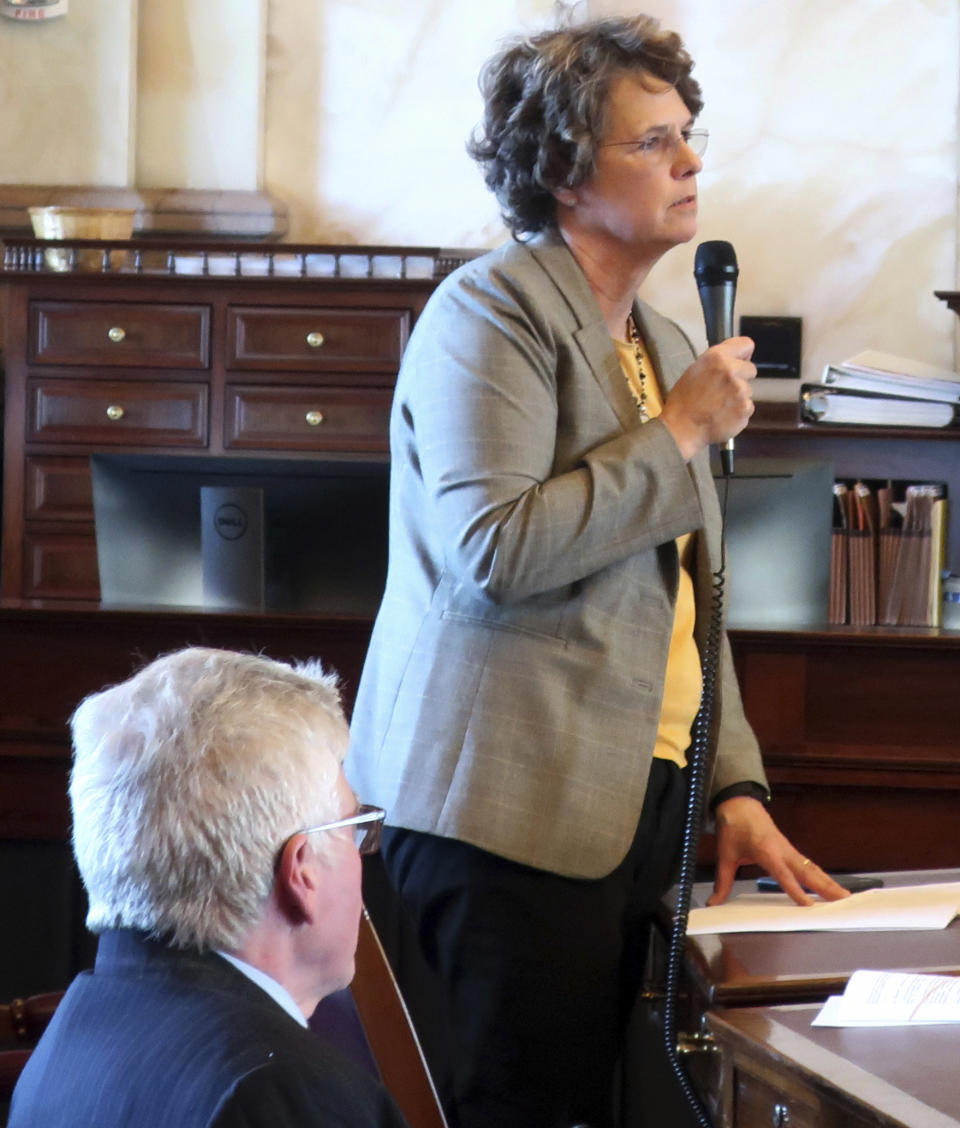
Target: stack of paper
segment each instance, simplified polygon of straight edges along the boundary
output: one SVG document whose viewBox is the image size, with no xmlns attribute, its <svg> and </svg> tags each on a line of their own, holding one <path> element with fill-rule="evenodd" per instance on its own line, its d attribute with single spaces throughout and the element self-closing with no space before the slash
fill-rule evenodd
<svg viewBox="0 0 960 1128">
<path fill-rule="evenodd" d="M 819 384 L 804 384 L 801 389 L 801 415 L 808 422 L 830 424 L 938 428 L 960 424 L 960 374 L 921 362 L 873 350 L 866 350 L 837 365 L 826 365 Z"/>
<path fill-rule="evenodd" d="M 960 882 L 942 883 L 872 889 L 837 901 L 817 901 L 811 906 L 798 906 L 785 894 L 758 893 L 741 895 L 722 905 L 690 909 L 687 931 L 689 935 L 715 934 L 733 932 L 843 931 L 856 930 L 931 930 L 945 928 L 960 912 Z"/>
<path fill-rule="evenodd" d="M 960 1023 L 960 977 L 887 971 L 857 970 L 849 979 L 842 996 L 831 996 L 813 1021 L 814 1026 L 846 1027 Z"/>
</svg>

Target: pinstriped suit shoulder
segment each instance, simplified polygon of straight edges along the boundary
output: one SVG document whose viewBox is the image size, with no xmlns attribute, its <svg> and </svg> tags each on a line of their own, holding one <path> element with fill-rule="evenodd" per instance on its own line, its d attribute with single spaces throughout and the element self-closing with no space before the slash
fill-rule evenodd
<svg viewBox="0 0 960 1128">
<path fill-rule="evenodd" d="M 369 1076 L 301 1026 L 242 973 L 215 954 L 199 955 L 167 949 L 135 933 L 117 932 L 103 936 L 95 970 L 80 975 L 67 992 L 17 1084 L 8 1124 L 12 1128 L 241 1128 L 404 1128 L 405 1122 L 383 1089 Z"/>
<path fill-rule="evenodd" d="M 391 425 L 390 570 L 354 710 L 348 774 L 359 795 L 386 807 L 393 824 L 458 838 L 527 864 L 574 876 L 597 877 L 613 869 L 627 850 L 641 808 L 656 734 L 677 581 L 676 536 L 696 531 L 704 567 L 696 582 L 702 599 L 709 599 L 709 568 L 719 545 L 719 513 L 705 457 L 688 469 L 666 428 L 656 420 L 641 428 L 600 310 L 574 258 L 559 239 L 544 236 L 524 245 L 511 244 L 461 268 L 438 289 L 415 328 L 398 380 Z M 722 711 L 727 739 L 717 779 L 763 779 L 756 744 L 742 716 L 734 681 L 727 678 Z M 694 358 L 689 342 L 675 325 L 639 302 L 635 311 L 664 385 L 668 390 Z"/>
</svg>

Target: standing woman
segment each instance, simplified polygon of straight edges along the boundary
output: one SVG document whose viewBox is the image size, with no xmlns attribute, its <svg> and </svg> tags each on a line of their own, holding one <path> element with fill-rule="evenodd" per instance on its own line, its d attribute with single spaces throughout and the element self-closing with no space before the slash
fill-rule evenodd
<svg viewBox="0 0 960 1128">
<path fill-rule="evenodd" d="M 698 173 L 707 135 L 694 127 L 702 100 L 681 40 L 644 16 L 592 22 L 518 41 L 490 60 L 482 76 L 485 122 L 471 146 L 516 241 L 462 267 L 437 290 L 415 328 L 400 371 L 393 410 L 389 574 L 356 702 L 348 773 L 356 790 L 389 810 L 383 859 L 416 940 L 434 973 L 452 1072 L 442 1083 L 456 1128 L 610 1128 L 615 1067 L 638 982 L 650 914 L 675 874 L 686 791 L 685 756 L 701 690 L 700 661 L 720 551 L 720 519 L 707 448 L 740 432 L 751 415 L 752 341 L 733 337 L 697 357 L 682 331 L 635 297 L 659 257 L 696 235 Z M 830 898 L 843 892 L 778 832 L 765 808 L 767 786 L 756 741 L 745 721 L 725 638 L 717 706 L 720 745 L 710 792 L 718 829 L 717 901 L 726 897 L 739 863 L 759 862 L 800 902 L 810 901 L 797 880 Z"/>
</svg>

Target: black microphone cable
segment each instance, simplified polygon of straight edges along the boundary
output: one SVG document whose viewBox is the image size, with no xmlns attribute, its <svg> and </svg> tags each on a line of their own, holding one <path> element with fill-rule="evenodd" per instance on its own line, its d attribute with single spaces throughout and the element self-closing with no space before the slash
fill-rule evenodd
<svg viewBox="0 0 960 1128">
<path fill-rule="evenodd" d="M 713 1128 L 712 1118 L 692 1083 L 680 1057 L 677 1011 L 688 918 L 692 897 L 702 825 L 704 800 L 713 765 L 712 734 L 718 679 L 722 656 L 723 616 L 726 560 L 725 529 L 729 483 L 734 471 L 734 444 L 732 439 L 721 445 L 720 458 L 722 472 L 720 566 L 714 573 L 710 615 L 701 661 L 702 686 L 700 707 L 691 730 L 688 800 L 681 842 L 680 868 L 675 906 L 668 949 L 663 1010 L 663 1038 L 668 1063 L 700 1128 Z M 708 342 L 711 346 L 733 335 L 733 308 L 739 271 L 733 245 L 724 241 L 708 241 L 697 247 L 694 272 L 704 315 Z"/>
<path fill-rule="evenodd" d="M 667 955 L 663 1011 L 663 1036 L 667 1059 L 684 1096 L 700 1128 L 713 1128 L 713 1122 L 706 1107 L 696 1091 L 680 1058 L 677 1010 L 688 919 L 692 896 L 702 824 L 704 799 L 713 764 L 711 735 L 721 655 L 726 560 L 724 539 L 721 534 L 721 556 L 719 568 L 714 574 L 710 618 L 701 662 L 702 672 L 701 703 L 691 731 L 688 799 L 681 842 L 680 868 L 675 906 Z M 725 526 L 730 474 L 724 472 L 721 500 L 721 531 Z"/>
</svg>

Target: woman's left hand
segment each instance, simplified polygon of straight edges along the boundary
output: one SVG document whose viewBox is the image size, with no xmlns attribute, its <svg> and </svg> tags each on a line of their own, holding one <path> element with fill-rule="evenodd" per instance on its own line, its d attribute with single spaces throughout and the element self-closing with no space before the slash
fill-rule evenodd
<svg viewBox="0 0 960 1128">
<path fill-rule="evenodd" d="M 800 853 L 778 829 L 765 807 L 757 799 L 738 795 L 717 805 L 716 812 L 717 838 L 717 860 L 714 888 L 707 905 L 722 904 L 728 898 L 740 864 L 757 864 L 772 876 L 797 904 L 813 905 L 814 899 L 806 889 L 829 901 L 848 896 L 848 892 L 813 862 Z"/>
</svg>

